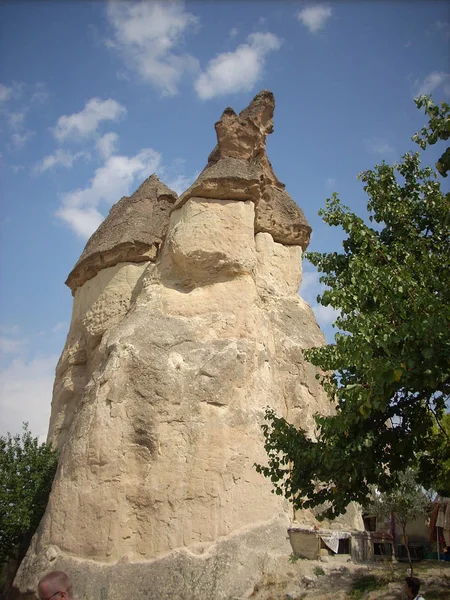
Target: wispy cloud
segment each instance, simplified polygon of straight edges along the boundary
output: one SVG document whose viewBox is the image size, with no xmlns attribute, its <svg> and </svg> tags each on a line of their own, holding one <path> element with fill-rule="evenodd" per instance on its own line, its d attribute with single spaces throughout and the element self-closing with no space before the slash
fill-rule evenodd
<svg viewBox="0 0 450 600">
<path fill-rule="evenodd" d="M 210 61 L 206 69 L 198 78 L 195 83 L 196 92 L 201 99 L 205 100 L 230 93 L 245 92 L 251 91 L 262 75 L 267 54 L 272 51 L 278 50 L 281 46 L 281 39 L 271 33 L 253 33 L 247 37 L 247 43 L 239 45 L 235 51 L 220 54 Z"/>
<path fill-rule="evenodd" d="M 414 91 L 415 95 L 429 95 L 436 91 L 438 88 L 444 84 L 444 92 L 446 96 L 450 95 L 450 73 L 441 72 L 437 71 L 433 71 L 426 76 L 423 80 L 416 80 L 414 86 Z"/>
<path fill-rule="evenodd" d="M 332 8 L 326 4 L 316 4 L 314 5 L 307 6 L 297 13 L 297 17 L 300 22 L 308 28 L 311 33 L 316 33 L 324 28 L 325 24 L 332 14 Z"/>
<path fill-rule="evenodd" d="M 11 87 L 6 86 L 2 84 L 0 84 L 0 103 L 2 103 L 8 101 L 10 97 L 11 97 L 12 91 Z"/>
<path fill-rule="evenodd" d="M 174 96 L 178 91 L 178 87 L 183 74 L 187 72 L 194 72 L 199 68 L 198 60 L 188 53 L 177 52 L 185 34 L 196 30 L 198 23 L 197 17 L 186 11 L 182 2 L 113 2 L 108 3 L 107 17 L 114 30 L 113 38 L 108 41 L 108 46 L 118 52 L 126 64 L 141 80 L 153 84 L 163 95 Z"/>
<path fill-rule="evenodd" d="M 68 115 L 62 115 L 58 120 L 52 131 L 55 138 L 60 142 L 67 140 L 67 138 L 86 138 L 97 132 L 101 122 L 106 121 L 117 121 L 126 115 L 126 108 L 116 101 L 112 99 L 102 100 L 98 98 L 92 98 L 86 104 L 82 111 Z"/>
<path fill-rule="evenodd" d="M 26 144 L 35 134 L 35 132 L 30 130 L 15 132 L 11 134 L 11 142 L 14 149 L 22 149 Z"/>
<path fill-rule="evenodd" d="M 79 236 L 86 239 L 96 230 L 104 218 L 98 208 L 102 203 L 107 209 L 122 196 L 130 194 L 132 185 L 157 171 L 161 162 L 161 155 L 153 149 L 148 148 L 131 157 L 115 155 L 108 158 L 103 166 L 97 169 L 88 186 L 64 194 L 61 205 L 56 214 Z"/>
<path fill-rule="evenodd" d="M 100 138 L 96 143 L 96 148 L 99 153 L 103 159 L 106 159 L 117 151 L 119 137 L 117 133 L 113 132 L 109 132 Z"/>
<path fill-rule="evenodd" d="M 162 175 L 160 176 L 164 177 L 164 182 L 170 189 L 174 191 L 180 196 L 184 191 L 190 187 L 190 186 L 195 180 L 198 177 L 199 173 L 195 173 L 195 174 L 191 176 L 187 176 L 183 174 L 179 174 L 171 177 Z"/>
<path fill-rule="evenodd" d="M 21 95 L 25 86 L 24 82 L 13 81 L 10 85 L 0 84 L 0 105 L 13 99 L 18 99 Z"/>
<path fill-rule="evenodd" d="M 7 114 L 7 118 L 9 123 L 12 128 L 19 128 L 23 126 L 26 114 L 26 110 L 20 110 L 22 111 L 10 112 Z"/>
<path fill-rule="evenodd" d="M 51 331 L 53 334 L 58 333 L 68 328 L 68 323 L 64 321 L 63 321 L 55 324 L 51 329 Z"/>
<path fill-rule="evenodd" d="M 22 149 L 35 134 L 35 132 L 26 127 L 26 119 L 34 100 L 34 95 L 43 89 L 36 83 L 34 87 L 21 82 L 13 81 L 10 85 L 0 84 L 0 114 L 10 132 L 10 135 L 8 147 L 10 151 L 14 151 Z"/>
<path fill-rule="evenodd" d="M 0 354 L 19 354 L 26 348 L 27 344 L 27 340 L 23 339 L 14 339 L 6 337 L 0 337 Z"/>
<path fill-rule="evenodd" d="M 83 157 L 89 157 L 88 152 L 82 152 L 74 153 L 61 149 L 57 149 L 54 153 L 46 156 L 34 166 L 33 171 L 37 173 L 42 173 L 48 170 L 53 169 L 59 166 L 67 168 L 72 168 L 75 161 Z"/>
<path fill-rule="evenodd" d="M 50 94 L 47 88 L 47 85 L 43 82 L 37 82 L 34 87 L 34 91 L 32 93 L 30 100 L 31 103 L 44 104 L 48 98 Z"/>
<path fill-rule="evenodd" d="M 382 155 L 390 154 L 394 152 L 394 149 L 389 142 L 384 138 L 380 138 L 374 137 L 364 141 L 364 146 L 368 152 L 377 154 Z"/>
</svg>

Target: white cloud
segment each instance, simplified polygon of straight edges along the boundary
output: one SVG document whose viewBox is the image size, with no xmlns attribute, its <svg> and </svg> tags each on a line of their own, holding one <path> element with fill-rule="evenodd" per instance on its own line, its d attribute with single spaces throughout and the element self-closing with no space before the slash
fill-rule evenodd
<svg viewBox="0 0 450 600">
<path fill-rule="evenodd" d="M 134 183 L 143 179 L 159 169 L 161 158 L 160 154 L 152 149 L 144 149 L 133 157 L 119 156 L 110 156 L 102 167 L 98 168 L 90 182 L 88 187 L 75 190 L 64 195 L 62 199 L 62 204 L 56 214 L 70 226 L 76 234 L 83 238 L 89 237 L 103 220 L 103 216 L 98 209 L 99 204 L 103 203 L 108 208 L 122 196 L 129 194 Z"/>
<path fill-rule="evenodd" d="M 236 27 L 233 27 L 229 32 L 229 37 L 232 38 L 236 37 L 238 35 L 239 31 Z"/>
<path fill-rule="evenodd" d="M 416 80 L 415 85 L 415 94 L 418 95 L 423 95 L 421 94 L 429 95 L 432 93 L 443 84 L 448 84 L 444 86 L 445 95 L 449 95 L 448 86 L 449 81 L 450 83 L 450 73 L 439 72 L 437 71 L 433 71 L 422 80 L 424 81 Z"/>
<path fill-rule="evenodd" d="M 199 97 L 204 100 L 230 93 L 245 92 L 251 91 L 257 82 L 261 78 L 264 67 L 266 55 L 271 51 L 278 50 L 281 45 L 281 40 L 275 35 L 271 33 L 253 33 L 247 37 L 247 43 L 239 45 L 234 52 L 228 52 L 220 54 L 210 61 L 205 72 L 201 73 L 195 83 L 195 88 Z"/>
<path fill-rule="evenodd" d="M 88 239 L 104 220 L 104 216 L 95 208 L 91 207 L 80 208 L 63 205 L 57 212 L 56 215 L 66 222 L 78 236 L 84 239 Z"/>
<path fill-rule="evenodd" d="M 308 28 L 311 33 L 316 33 L 320 30 L 323 29 L 326 22 L 332 15 L 332 8 L 325 4 L 307 6 L 297 13 L 297 19 L 301 22 Z"/>
<path fill-rule="evenodd" d="M 365 140 L 364 144 L 367 151 L 381 155 L 389 154 L 395 151 L 394 149 L 385 138 L 371 138 L 366 140 Z"/>
<path fill-rule="evenodd" d="M 106 159 L 117 151 L 118 144 L 118 140 L 119 136 L 115 132 L 110 132 L 106 134 L 96 142 L 96 147 L 102 158 L 106 160 Z"/>
<path fill-rule="evenodd" d="M 36 172 L 41 173 L 54 168 L 58 166 L 62 166 L 68 168 L 72 168 L 75 161 L 82 157 L 88 157 L 89 155 L 84 152 L 72 153 L 68 151 L 61 149 L 57 149 L 54 153 L 46 156 L 40 161 L 35 165 L 33 170 Z"/>
<path fill-rule="evenodd" d="M 336 183 L 336 179 L 330 177 L 326 179 L 325 185 L 327 189 L 331 189 L 335 187 Z"/>
<path fill-rule="evenodd" d="M 64 115 L 59 118 L 53 130 L 54 137 L 60 142 L 66 140 L 69 136 L 80 137 L 87 137 L 96 132 L 101 122 L 109 120 L 117 121 L 126 114 L 126 108 L 113 99 L 102 100 L 98 98 L 92 98 L 86 103 L 85 108 L 81 111 L 68 116 Z"/>
<path fill-rule="evenodd" d="M 124 2 L 110 1 L 107 10 L 107 16 L 114 30 L 114 36 L 107 45 L 120 53 L 127 64 L 143 81 L 150 83 L 160 90 L 162 94 L 172 96 L 177 93 L 180 80 L 184 73 L 196 71 L 198 67 L 198 60 L 187 53 L 174 53 L 175 49 L 182 42 L 184 33 L 192 31 L 198 25 L 198 18 L 185 10 L 182 2 Z"/>
<path fill-rule="evenodd" d="M 0 402 L 1 428 L 0 433 L 4 434 L 9 431 L 13 435 L 22 431 L 22 422 L 27 421 L 31 432 L 35 436 L 45 436 L 48 428 L 53 384 L 56 364 L 59 357 L 55 355 L 44 357 L 36 357 L 28 362 L 19 358 L 15 360 L 7 367 L 0 371 Z"/>
</svg>

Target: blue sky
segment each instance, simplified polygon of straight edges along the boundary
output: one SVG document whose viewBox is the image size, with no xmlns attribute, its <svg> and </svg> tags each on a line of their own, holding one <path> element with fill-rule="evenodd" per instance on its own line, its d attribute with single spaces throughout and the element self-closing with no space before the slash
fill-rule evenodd
<svg viewBox="0 0 450 600">
<path fill-rule="evenodd" d="M 164 182 L 181 193 L 202 170 L 215 143 L 214 123 L 227 105 L 241 111 L 261 88 L 271 89 L 276 96 L 275 133 L 268 139 L 268 152 L 276 173 L 305 213 L 314 230 L 310 250 L 339 250 L 340 234 L 324 225 L 316 214 L 332 191 L 337 191 L 344 203 L 363 216 L 366 198 L 355 175 L 384 159 L 391 163 L 415 145 L 409 139 L 425 120 L 412 101 L 419 93 L 431 93 L 435 101 L 450 100 L 450 14 L 446 2 L 420 1 L 306 3 L 302 2 L 207 2 L 119 3 L 105 2 L 7 2 L 0 5 L 0 164 L 2 210 L 0 218 L 0 434 L 18 431 L 26 419 L 35 435 L 46 435 L 55 367 L 65 341 L 71 317 L 72 297 L 64 282 L 86 242 L 114 202 L 131 193 L 155 170 Z M 333 312 L 317 306 L 318 276 L 307 263 L 301 294 L 311 305 L 331 341 Z M 438 148 L 427 155 L 430 163 L 437 157 Z"/>
</svg>

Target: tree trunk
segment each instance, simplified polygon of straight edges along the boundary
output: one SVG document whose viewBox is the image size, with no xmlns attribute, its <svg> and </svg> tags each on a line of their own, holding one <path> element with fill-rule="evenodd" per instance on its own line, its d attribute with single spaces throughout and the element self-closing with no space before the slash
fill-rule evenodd
<svg viewBox="0 0 450 600">
<path fill-rule="evenodd" d="M 410 576 L 413 577 L 413 568 L 409 547 L 407 534 L 406 536 L 406 523 L 402 523 L 402 528 L 404 541 L 407 553 L 408 560 L 410 569 Z"/>
</svg>

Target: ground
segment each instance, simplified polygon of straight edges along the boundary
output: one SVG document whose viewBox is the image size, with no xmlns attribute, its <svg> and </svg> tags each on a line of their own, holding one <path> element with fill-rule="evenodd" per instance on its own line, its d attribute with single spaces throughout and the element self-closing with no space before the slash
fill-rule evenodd
<svg viewBox="0 0 450 600">
<path fill-rule="evenodd" d="M 394 562 L 357 564 L 334 558 L 326 562 L 291 558 L 286 563 L 284 574 L 276 578 L 268 576 L 262 578 L 249 597 L 253 600 L 398 600 L 407 598 L 404 591 L 404 579 L 408 574 L 408 564 Z M 413 564 L 414 571 L 413 575 L 419 577 L 422 583 L 421 592 L 426 600 L 450 600 L 450 562 L 427 560 Z"/>
</svg>

